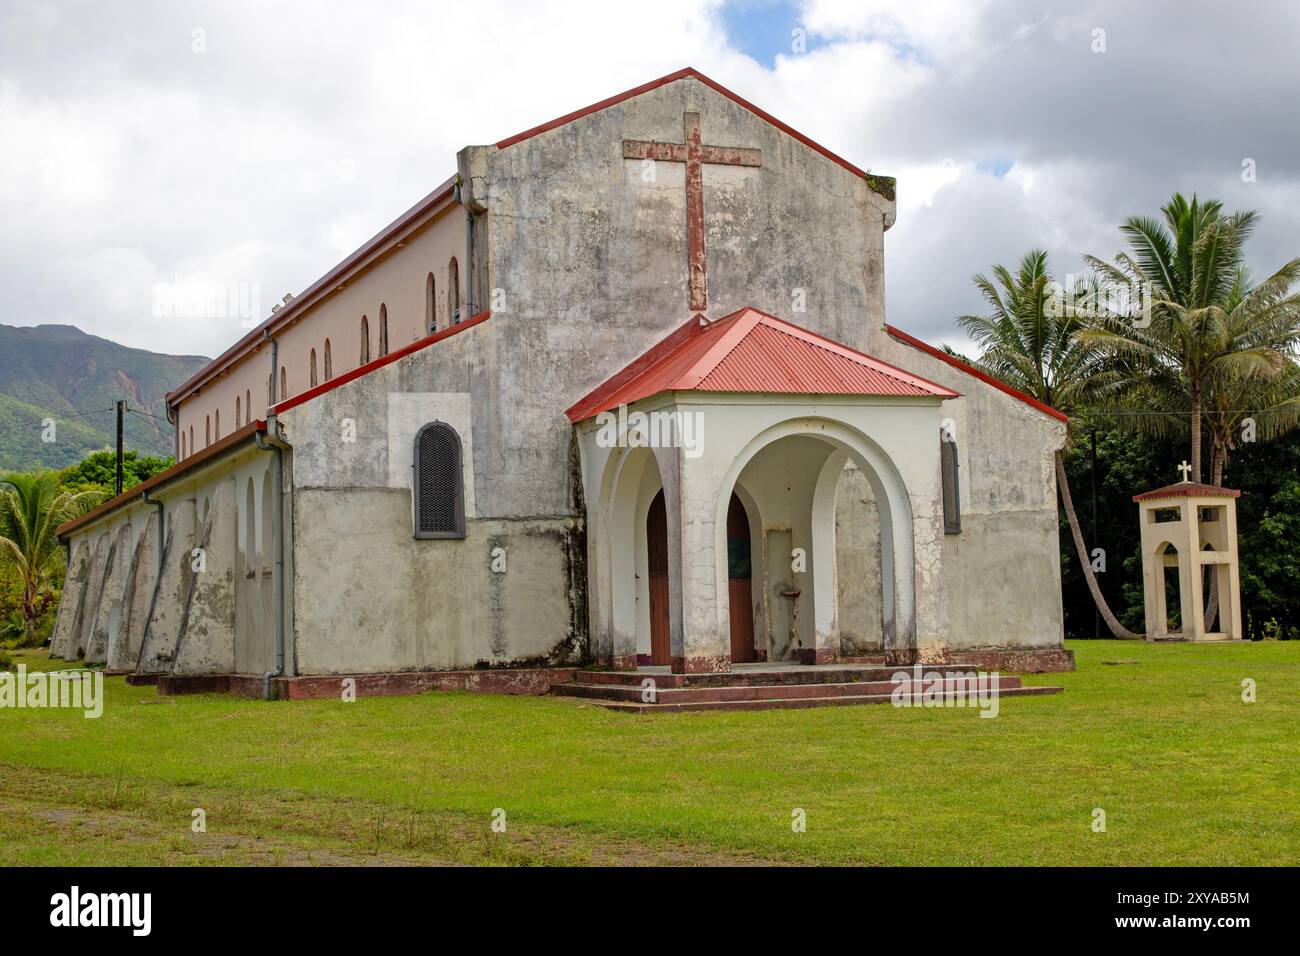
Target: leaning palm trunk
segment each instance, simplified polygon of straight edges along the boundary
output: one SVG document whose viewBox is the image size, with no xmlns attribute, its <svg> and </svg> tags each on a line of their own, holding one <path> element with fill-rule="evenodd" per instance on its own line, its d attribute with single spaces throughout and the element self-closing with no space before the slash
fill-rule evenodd
<svg viewBox="0 0 1300 956">
<path fill-rule="evenodd" d="M 1121 639 L 1137 639 L 1141 636 L 1125 628 L 1112 613 L 1104 596 L 1101 592 L 1090 561 L 1070 492 L 1062 452 L 1058 450 L 1055 454 L 1055 465 L 1058 485 L 1064 507 L 1084 576 L 1098 610 L 1114 637 Z"/>
</svg>

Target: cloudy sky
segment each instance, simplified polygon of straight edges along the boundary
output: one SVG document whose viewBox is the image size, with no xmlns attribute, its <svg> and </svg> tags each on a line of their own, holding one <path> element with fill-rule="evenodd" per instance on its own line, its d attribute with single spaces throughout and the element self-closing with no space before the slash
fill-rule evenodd
<svg viewBox="0 0 1300 956">
<path fill-rule="evenodd" d="M 1120 246 L 1116 225 L 1128 214 L 1154 214 L 1173 191 L 1197 192 L 1262 213 L 1251 262 L 1260 272 L 1300 253 L 1300 60 L 1294 53 L 1300 6 L 1291 2 L 981 2 L 977 0 L 658 0 L 654 3 L 568 2 L 243 2 L 2 0 L 0 24 L 0 323 L 68 323 L 127 344 L 167 352 L 216 354 L 242 333 L 240 306 L 257 294 L 263 314 L 283 292 L 298 292 L 454 171 L 454 153 L 465 144 L 490 142 L 689 64 L 860 166 L 899 178 L 899 217 L 885 239 L 889 321 L 926 338 L 960 344 L 953 316 L 980 308 L 969 275 L 1046 246 L 1058 274 L 1079 270 L 1082 253 L 1110 255 Z M 172 314 L 214 288 L 224 291 L 231 316 L 192 318 Z"/>
</svg>

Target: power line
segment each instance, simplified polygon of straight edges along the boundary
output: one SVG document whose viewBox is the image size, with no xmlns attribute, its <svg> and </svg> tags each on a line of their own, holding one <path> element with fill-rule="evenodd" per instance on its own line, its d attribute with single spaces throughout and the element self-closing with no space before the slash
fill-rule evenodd
<svg viewBox="0 0 1300 956">
<path fill-rule="evenodd" d="M 92 426 L 99 427 L 97 424 L 85 416 L 88 414 L 94 414 L 115 413 L 115 407 L 111 407 L 107 409 L 91 409 L 84 413 L 74 407 L 70 409 L 72 413 Z"/>
<path fill-rule="evenodd" d="M 1096 415 L 1103 416 L 1120 416 L 1125 415 L 1142 416 L 1183 417 L 1190 416 L 1191 409 L 1167 412 L 1146 410 L 1106 410 L 1088 409 L 1078 413 L 1080 417 Z M 1235 414 L 1261 414 L 1280 413 L 1282 409 L 1276 408 L 1267 409 L 1252 409 L 1202 410 L 1201 415 L 1206 418 L 1220 415 Z"/>
<path fill-rule="evenodd" d="M 128 405 L 126 407 L 126 411 L 170 425 L 174 424 L 165 418 L 133 408 Z"/>
</svg>

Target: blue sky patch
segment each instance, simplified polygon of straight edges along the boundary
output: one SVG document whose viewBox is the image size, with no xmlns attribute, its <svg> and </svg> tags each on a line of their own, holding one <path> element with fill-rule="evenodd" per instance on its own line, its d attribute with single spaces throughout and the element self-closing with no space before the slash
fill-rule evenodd
<svg viewBox="0 0 1300 956">
<path fill-rule="evenodd" d="M 1003 178 L 1013 166 L 1014 162 L 1004 159 L 995 159 L 977 163 L 976 167 L 979 171 L 987 173 L 997 178 Z"/>
<path fill-rule="evenodd" d="M 729 0 L 720 10 L 721 21 L 729 40 L 734 47 L 768 68 L 773 68 L 778 54 L 790 55 L 795 53 L 793 31 L 804 29 L 801 19 L 799 3 L 789 0 Z M 805 34 L 803 52 L 809 52 L 825 43 Z"/>
</svg>

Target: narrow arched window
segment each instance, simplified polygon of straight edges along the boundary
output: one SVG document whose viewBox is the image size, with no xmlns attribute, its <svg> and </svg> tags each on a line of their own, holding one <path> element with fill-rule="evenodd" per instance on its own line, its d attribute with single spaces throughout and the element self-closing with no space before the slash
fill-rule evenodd
<svg viewBox="0 0 1300 956">
<path fill-rule="evenodd" d="M 245 572 L 248 579 L 254 577 L 256 566 L 256 518 L 254 484 L 251 476 L 246 479 L 244 535 L 244 546 L 246 562 Z"/>
<path fill-rule="evenodd" d="M 958 451 L 956 442 L 950 431 L 941 428 L 941 477 L 944 533 L 953 534 L 961 532 Z"/>
<path fill-rule="evenodd" d="M 180 437 L 180 456 L 182 460 L 187 457 L 186 433 L 182 430 Z"/>
<path fill-rule="evenodd" d="M 309 377 L 310 387 L 314 387 L 318 384 L 317 367 L 317 360 L 316 351 L 313 347 L 310 351 Z"/>
<path fill-rule="evenodd" d="M 426 281 L 426 328 L 427 334 L 433 334 L 437 329 L 436 316 L 436 286 L 433 273 L 429 271 Z"/>
<path fill-rule="evenodd" d="M 195 446 L 193 424 L 189 428 L 189 445 L 190 453 L 192 454 L 196 451 Z"/>
<path fill-rule="evenodd" d="M 332 377 L 332 354 L 330 341 L 327 337 L 324 344 L 323 360 L 324 364 L 324 377 L 325 381 L 329 381 Z"/>
<path fill-rule="evenodd" d="M 286 367 L 282 366 L 280 370 L 280 393 L 278 396 L 278 401 L 283 401 L 288 398 L 287 379 L 287 372 Z"/>
<path fill-rule="evenodd" d="M 448 424 L 437 421 L 424 425 L 416 435 L 414 456 L 415 538 L 465 538 L 464 493 L 461 443 L 458 433 Z"/>
<path fill-rule="evenodd" d="M 205 416 L 205 448 L 211 444 L 211 416 Z"/>
<path fill-rule="evenodd" d="M 264 574 L 270 574 L 274 541 L 273 530 L 275 521 L 273 487 L 270 468 L 263 472 L 261 495 L 260 522 L 261 529 L 259 554 Z"/>
<path fill-rule="evenodd" d="M 386 304 L 381 303 L 380 314 L 379 345 L 379 357 L 387 355 L 389 350 L 388 325 L 388 318 Z"/>
<path fill-rule="evenodd" d="M 251 401 L 251 390 L 246 390 L 245 397 L 245 412 L 247 417 L 245 423 L 251 422 L 253 419 Z"/>
<path fill-rule="evenodd" d="M 219 408 L 214 413 L 214 436 L 215 440 L 220 440 L 221 434 Z"/>
<path fill-rule="evenodd" d="M 360 334 L 361 332 L 360 354 L 359 356 L 360 364 L 364 365 L 370 361 L 370 339 L 368 317 L 363 315 L 361 319 Z"/>
<path fill-rule="evenodd" d="M 241 423 L 241 397 L 237 395 L 236 397 L 235 420 L 235 426 L 237 430 L 240 427 Z"/>
<path fill-rule="evenodd" d="M 453 256 L 449 262 L 448 292 L 449 324 L 457 324 L 461 320 L 460 311 L 460 297 L 458 267 L 457 260 Z"/>
</svg>

